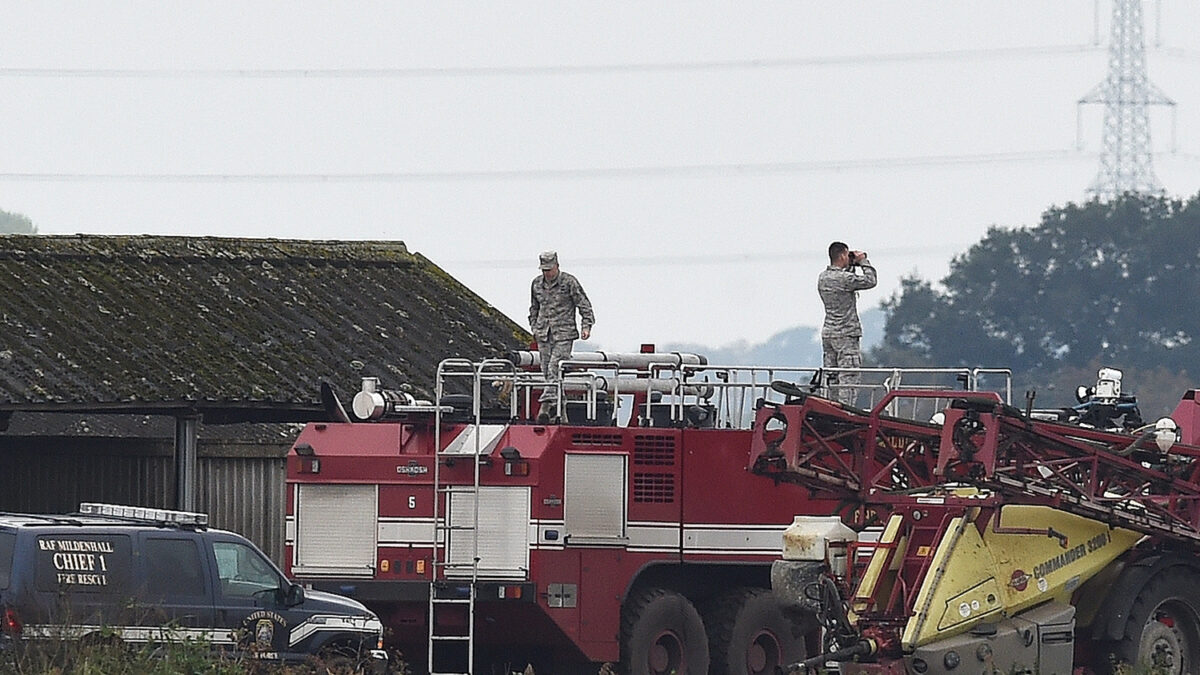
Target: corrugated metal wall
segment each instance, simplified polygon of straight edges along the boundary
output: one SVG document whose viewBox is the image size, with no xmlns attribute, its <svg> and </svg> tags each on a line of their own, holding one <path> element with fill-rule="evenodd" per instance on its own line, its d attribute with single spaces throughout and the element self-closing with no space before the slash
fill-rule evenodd
<svg viewBox="0 0 1200 675">
<path fill-rule="evenodd" d="M 175 500 L 173 446 L 172 440 L 124 438 L 0 436 L 0 511 L 40 513 L 66 513 L 76 511 L 81 501 L 90 501 L 172 508 Z M 287 444 L 251 444 L 201 442 L 198 446 L 198 509 L 209 514 L 212 526 L 243 534 L 279 563 L 283 558 L 286 475 L 285 458 Z"/>
<path fill-rule="evenodd" d="M 170 442 L 151 439 L 124 439 L 61 437 L 0 437 L 0 510 L 42 513 L 65 513 L 75 511 L 81 501 L 103 501 L 161 507 L 166 507 L 173 503 L 174 495 L 172 446 Z"/>
<path fill-rule="evenodd" d="M 198 468 L 200 479 L 197 494 L 198 507 L 209 514 L 211 526 L 238 532 L 255 543 L 282 567 L 284 551 L 286 499 L 286 468 L 284 456 L 289 446 L 277 446 L 258 450 L 274 449 L 274 456 L 262 457 L 247 453 L 219 456 L 209 454 L 217 449 L 202 443 L 199 449 Z"/>
</svg>

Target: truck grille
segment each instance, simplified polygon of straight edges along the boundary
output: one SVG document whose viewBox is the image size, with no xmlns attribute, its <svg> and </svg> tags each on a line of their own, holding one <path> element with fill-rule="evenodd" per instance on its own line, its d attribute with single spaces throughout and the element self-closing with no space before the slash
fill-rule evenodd
<svg viewBox="0 0 1200 675">
<path fill-rule="evenodd" d="M 672 467 L 676 465 L 676 438 L 670 435 L 637 434 L 634 441 L 633 464 L 638 467 Z M 673 503 L 675 499 L 675 486 L 676 478 L 675 473 L 635 471 L 633 477 L 633 498 L 635 503 Z"/>
<path fill-rule="evenodd" d="M 575 446 L 601 446 L 618 447 L 623 445 L 623 438 L 621 434 L 617 433 L 597 433 L 580 432 L 572 434 L 572 444 Z"/>
<path fill-rule="evenodd" d="M 675 498 L 675 478 L 674 474 L 654 473 L 635 473 L 633 480 L 633 497 L 635 503 L 673 503 Z"/>
<path fill-rule="evenodd" d="M 674 466 L 676 462 L 675 453 L 675 437 L 667 435 L 635 435 L 633 461 L 635 465 L 652 466 Z"/>
</svg>

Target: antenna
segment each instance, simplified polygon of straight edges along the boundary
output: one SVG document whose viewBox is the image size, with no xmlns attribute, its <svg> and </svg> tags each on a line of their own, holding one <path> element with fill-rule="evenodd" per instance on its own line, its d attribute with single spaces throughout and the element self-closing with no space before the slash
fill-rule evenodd
<svg viewBox="0 0 1200 675">
<path fill-rule="evenodd" d="M 1129 192 L 1142 194 L 1161 193 L 1163 189 L 1153 170 L 1148 105 L 1165 105 L 1174 108 L 1175 103 L 1150 82 L 1147 74 L 1141 0 L 1114 0 L 1109 49 L 1109 67 L 1106 79 L 1079 100 L 1078 105 L 1101 103 L 1105 105 L 1101 167 L 1087 193 L 1107 201 Z"/>
</svg>

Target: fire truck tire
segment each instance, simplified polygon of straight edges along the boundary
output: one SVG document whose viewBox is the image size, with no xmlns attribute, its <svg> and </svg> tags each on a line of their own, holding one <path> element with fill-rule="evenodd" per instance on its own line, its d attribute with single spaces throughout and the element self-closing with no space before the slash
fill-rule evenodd
<svg viewBox="0 0 1200 675">
<path fill-rule="evenodd" d="M 650 588 L 635 593 L 628 599 L 622 612 L 621 633 L 621 653 L 623 670 L 628 675 L 657 675 L 678 674 L 704 675 L 709 670 L 709 650 L 703 622 L 694 605 L 685 597 L 677 592 L 660 588 Z"/>
<path fill-rule="evenodd" d="M 1200 574 L 1175 566 L 1151 578 L 1139 592 L 1131 607 L 1123 638 L 1117 645 L 1116 657 L 1123 662 L 1148 667 L 1151 672 L 1167 675 L 1181 675 L 1200 672 Z"/>
<path fill-rule="evenodd" d="M 754 675 L 777 672 L 776 669 L 801 660 L 806 656 L 804 629 L 788 618 L 770 590 L 759 588 L 740 588 L 720 595 L 705 605 L 703 616 L 708 633 L 712 675 Z"/>
</svg>

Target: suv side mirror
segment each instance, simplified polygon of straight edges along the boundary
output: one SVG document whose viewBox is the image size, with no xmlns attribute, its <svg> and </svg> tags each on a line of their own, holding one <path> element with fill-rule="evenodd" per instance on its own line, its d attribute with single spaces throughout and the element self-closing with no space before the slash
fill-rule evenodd
<svg viewBox="0 0 1200 675">
<path fill-rule="evenodd" d="M 293 582 L 286 590 L 284 594 L 284 605 L 288 607 L 293 607 L 301 604 L 305 601 L 305 596 L 303 587 Z"/>
</svg>

